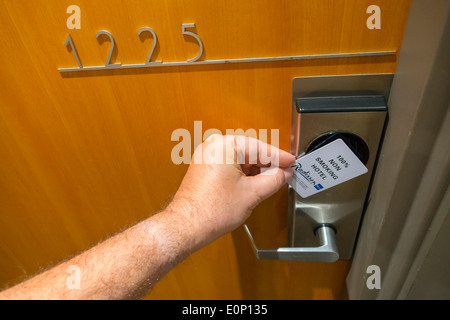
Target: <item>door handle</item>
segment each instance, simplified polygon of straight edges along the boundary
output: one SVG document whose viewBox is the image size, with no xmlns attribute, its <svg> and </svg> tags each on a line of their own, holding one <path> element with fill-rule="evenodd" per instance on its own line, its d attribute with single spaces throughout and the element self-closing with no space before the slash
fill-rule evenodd
<svg viewBox="0 0 450 320">
<path fill-rule="evenodd" d="M 254 251 L 258 259 L 282 260 L 299 261 L 310 261 L 329 262 L 333 262 L 339 259 L 339 255 L 335 236 L 336 232 L 333 226 L 326 224 L 321 225 L 314 230 L 315 235 L 319 238 L 320 245 L 316 247 L 283 247 L 275 249 L 261 249 L 257 247 L 248 227 L 244 223 L 244 227 L 248 235 Z"/>
<path fill-rule="evenodd" d="M 352 258 L 359 228 L 368 197 L 368 193 L 387 115 L 387 102 L 392 81 L 392 75 L 387 74 L 361 75 L 298 77 L 293 79 L 292 94 L 291 144 L 290 153 L 297 157 L 304 155 L 303 166 L 298 165 L 297 178 L 288 188 L 288 193 L 286 245 L 278 245 L 272 249 L 258 248 L 254 240 L 266 236 L 244 225 L 257 259 L 334 262 L 339 259 L 348 260 Z M 352 164 L 347 160 L 359 158 Z M 338 178 L 342 179 L 339 183 L 333 184 Z"/>
</svg>

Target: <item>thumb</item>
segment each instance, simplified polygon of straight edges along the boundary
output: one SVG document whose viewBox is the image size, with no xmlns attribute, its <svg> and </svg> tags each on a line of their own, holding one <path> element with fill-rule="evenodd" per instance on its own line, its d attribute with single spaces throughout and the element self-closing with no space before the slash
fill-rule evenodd
<svg viewBox="0 0 450 320">
<path fill-rule="evenodd" d="M 258 197 L 258 203 L 264 200 L 279 190 L 287 181 L 292 175 L 292 168 L 286 168 L 272 167 L 255 176 L 251 176 L 247 177 L 250 183 L 250 187 Z"/>
</svg>

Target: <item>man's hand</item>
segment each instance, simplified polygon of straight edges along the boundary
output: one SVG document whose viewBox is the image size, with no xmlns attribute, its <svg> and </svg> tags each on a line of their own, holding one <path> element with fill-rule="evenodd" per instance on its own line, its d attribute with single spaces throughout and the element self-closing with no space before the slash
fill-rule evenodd
<svg viewBox="0 0 450 320">
<path fill-rule="evenodd" d="M 197 246 L 203 246 L 244 223 L 255 206 L 278 190 L 291 177 L 292 173 L 290 166 L 295 160 L 294 156 L 256 139 L 243 136 L 230 136 L 211 135 L 201 146 L 197 148 L 192 158 L 193 162 L 190 166 L 169 208 L 177 214 L 186 213 L 187 224 L 192 228 Z M 264 172 L 260 173 L 262 168 Z"/>
<path fill-rule="evenodd" d="M 0 299 L 129 299 L 140 298 L 160 279 L 178 263 L 193 252 L 224 234 L 235 229 L 246 220 L 255 206 L 280 188 L 291 174 L 289 166 L 295 159 L 292 155 L 254 139 L 238 136 L 227 136 L 213 135 L 195 151 L 193 158 L 195 163 L 191 164 L 173 200 L 166 209 L 116 235 L 75 257 L 7 290 L 0 292 Z M 80 286 L 77 290 L 67 286 L 68 275 L 67 270 L 75 265 L 80 272 Z M 268 171 L 259 173 L 264 166 Z"/>
</svg>

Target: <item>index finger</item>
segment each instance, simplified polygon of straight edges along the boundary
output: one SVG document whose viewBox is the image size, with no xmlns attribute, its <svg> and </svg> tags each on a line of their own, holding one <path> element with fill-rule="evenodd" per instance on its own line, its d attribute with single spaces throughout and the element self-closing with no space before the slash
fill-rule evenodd
<svg viewBox="0 0 450 320">
<path fill-rule="evenodd" d="M 235 135 L 234 140 L 235 148 L 237 156 L 237 163 L 246 166 L 255 165 L 259 167 L 276 166 L 284 168 L 289 166 L 295 162 L 295 157 L 291 154 L 274 146 L 257 139 L 251 137 Z"/>
</svg>

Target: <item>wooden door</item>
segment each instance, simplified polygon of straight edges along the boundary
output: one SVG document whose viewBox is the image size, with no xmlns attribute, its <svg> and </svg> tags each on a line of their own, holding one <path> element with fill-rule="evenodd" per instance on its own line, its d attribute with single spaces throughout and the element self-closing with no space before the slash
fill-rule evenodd
<svg viewBox="0 0 450 320">
<path fill-rule="evenodd" d="M 194 58 L 199 53 L 199 45 L 194 36 L 182 34 L 182 23 L 195 23 L 195 28 L 188 28 L 201 38 L 205 50 L 198 61 L 222 59 L 269 57 L 399 50 L 410 4 L 410 0 L 244 1 L 117 1 L 43 1 L 21 1 L 5 0 L 0 2 L 0 287 L 11 285 L 83 250 L 157 211 L 168 202 L 176 190 L 187 168 L 185 164 L 175 165 L 171 159 L 171 150 L 178 142 L 171 140 L 172 131 L 183 128 L 194 134 L 194 121 L 201 121 L 202 131 L 213 128 L 225 133 L 227 129 L 279 129 L 279 147 L 289 151 L 292 78 L 302 76 L 379 73 L 394 73 L 397 55 L 383 56 L 186 65 L 144 68 L 126 68 L 62 73 L 57 68 L 78 67 L 73 46 L 64 44 L 69 33 L 83 66 L 104 66 L 110 49 L 110 39 L 94 37 L 99 30 L 107 30 L 113 35 L 116 45 L 111 57 L 111 63 L 140 64 L 145 62 L 153 42 L 150 33 L 136 34 L 141 27 L 151 27 L 159 39 L 151 59 L 165 62 L 184 61 Z M 269 261 L 256 260 L 244 232 L 241 228 L 195 253 L 170 272 L 145 298 L 152 299 L 340 299 L 350 262 L 320 263 Z M 287 194 L 284 188 L 255 209 L 250 222 L 271 236 L 285 227 Z M 371 15 L 366 11 L 371 4 L 380 7 L 381 29 L 368 29 L 367 22 Z M 65 12 L 71 4 L 80 7 L 80 29 L 68 29 L 67 21 L 72 13 Z"/>
</svg>

